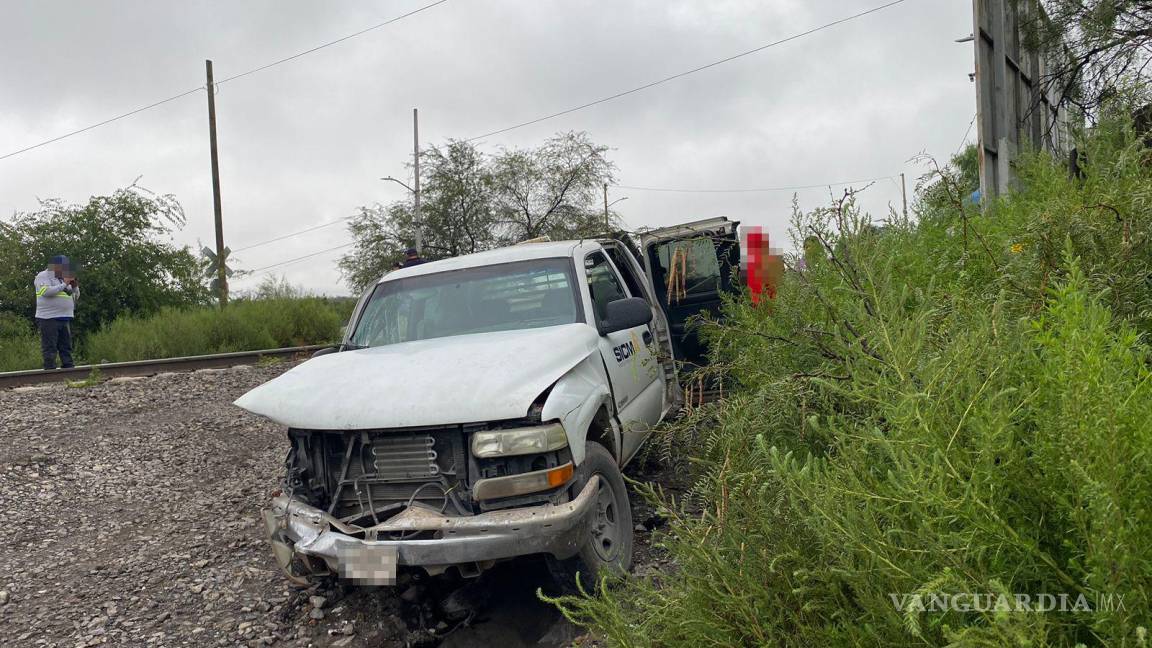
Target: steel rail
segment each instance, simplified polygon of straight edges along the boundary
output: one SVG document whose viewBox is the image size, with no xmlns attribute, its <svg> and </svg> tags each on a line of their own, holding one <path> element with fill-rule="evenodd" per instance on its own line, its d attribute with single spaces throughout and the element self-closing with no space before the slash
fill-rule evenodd
<svg viewBox="0 0 1152 648">
<path fill-rule="evenodd" d="M 73 380 L 81 380 L 89 376 L 93 369 L 98 369 L 102 377 L 148 376 L 166 372 L 176 372 L 210 368 L 223 368 L 256 362 L 265 357 L 280 358 L 284 357 L 307 356 L 319 350 L 335 346 L 330 345 L 313 345 L 205 355 L 87 365 L 51 371 L 35 370 L 0 372 L 0 389 Z"/>
</svg>

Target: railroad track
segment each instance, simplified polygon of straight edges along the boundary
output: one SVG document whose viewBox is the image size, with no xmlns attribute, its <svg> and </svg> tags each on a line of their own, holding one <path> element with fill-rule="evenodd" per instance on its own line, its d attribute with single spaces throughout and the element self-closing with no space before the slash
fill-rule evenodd
<svg viewBox="0 0 1152 648">
<path fill-rule="evenodd" d="M 334 345 L 311 345 L 295 347 L 160 359 L 86 365 L 52 371 L 36 370 L 0 372 L 0 389 L 73 380 L 81 380 L 89 376 L 93 369 L 98 369 L 102 377 L 149 376 L 158 373 L 188 371 L 209 368 L 222 368 L 256 362 L 263 358 L 288 358 L 305 357 L 319 350 Z"/>
</svg>

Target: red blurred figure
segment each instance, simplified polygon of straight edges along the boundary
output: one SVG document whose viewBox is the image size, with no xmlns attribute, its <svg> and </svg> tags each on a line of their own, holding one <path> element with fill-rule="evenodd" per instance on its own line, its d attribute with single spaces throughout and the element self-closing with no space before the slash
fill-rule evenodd
<svg viewBox="0 0 1152 648">
<path fill-rule="evenodd" d="M 745 228 L 743 263 L 753 304 L 759 304 L 763 295 L 772 300 L 776 297 L 777 288 L 784 269 L 783 258 L 779 250 L 771 248 L 769 244 L 769 236 L 758 225 Z"/>
</svg>

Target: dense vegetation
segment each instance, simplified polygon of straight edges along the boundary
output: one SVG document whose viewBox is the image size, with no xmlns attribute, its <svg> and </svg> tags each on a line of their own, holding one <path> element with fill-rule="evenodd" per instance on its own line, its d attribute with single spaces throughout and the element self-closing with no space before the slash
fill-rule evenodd
<svg viewBox="0 0 1152 648">
<path fill-rule="evenodd" d="M 422 200 L 420 222 L 424 258 L 438 259 L 487 250 L 542 236 L 558 240 L 584 238 L 605 233 L 604 187 L 613 181 L 615 166 L 608 158 L 609 147 L 594 143 L 586 132 L 560 133 L 534 148 L 502 149 L 492 154 L 482 151 L 478 143 L 451 139 L 444 147 L 432 146 L 421 151 Z M 410 197 L 387 205 L 364 206 L 349 220 L 348 231 L 356 243 L 354 249 L 339 260 L 341 274 L 354 292 L 360 292 L 402 260 L 404 251 L 415 243 L 416 221 Z"/>
<path fill-rule="evenodd" d="M 184 212 L 173 196 L 156 194 L 134 185 L 105 196 L 94 196 L 81 205 L 55 200 L 43 201 L 37 211 L 17 214 L 6 222 L 0 221 L 0 281 L 0 371 L 40 368 L 39 339 L 32 322 L 35 306 L 32 285 L 34 275 L 45 268 L 51 255 L 66 254 L 76 263 L 82 292 L 73 328 L 77 362 L 125 361 L 322 343 L 337 340 L 354 304 L 352 300 L 307 297 L 281 279 L 269 277 L 247 298 L 240 298 L 223 311 L 210 305 L 210 291 L 204 279 L 205 262 L 172 241 L 171 233 L 184 224 Z"/>
<path fill-rule="evenodd" d="M 1127 125 L 1104 123 L 1084 144 L 1084 178 L 1070 178 L 1065 166 L 1037 157 L 1022 162 L 1020 191 L 981 210 L 962 199 L 971 189 L 971 173 L 953 166 L 926 178 L 914 219 L 873 226 L 856 211 L 850 194 L 834 206 L 795 216 L 796 240 L 819 237 L 803 271 L 787 272 L 775 301 L 760 307 L 733 300 L 722 324 L 705 325 L 719 367 L 740 385 L 725 401 L 699 408 L 666 431 L 662 442 L 677 456 L 693 456 L 701 471 L 692 496 L 702 513 L 688 514 L 682 503 L 659 499 L 670 521 L 662 540 L 675 562 L 669 572 L 626 580 L 593 596 L 561 599 L 565 612 L 621 646 L 697 645 L 866 646 L 931 645 L 1000 646 L 1147 645 L 1152 597 L 1152 298 L 1152 153 Z M 1015 594 L 1067 596 L 1067 611 L 1017 612 Z M 931 595 L 981 593 L 979 607 L 931 609 Z M 1073 609 L 1080 595 L 1092 610 Z"/>
<path fill-rule="evenodd" d="M 33 276 L 46 268 L 51 256 L 65 254 L 78 266 L 83 306 L 76 311 L 76 331 L 92 331 L 126 313 L 148 315 L 166 307 L 185 307 L 205 304 L 210 296 L 201 279 L 200 262 L 189 249 L 172 243 L 171 232 L 184 224 L 184 212 L 173 196 L 157 195 L 133 185 L 106 196 L 92 196 L 86 204 L 71 204 L 56 200 L 44 201 L 36 212 L 18 213 L 7 222 L 0 222 L 0 312 L 31 321 L 35 307 L 32 286 Z"/>
<path fill-rule="evenodd" d="M 215 307 L 165 308 L 150 316 L 127 315 L 84 337 L 78 348 L 77 363 L 115 362 L 318 344 L 337 341 L 354 305 L 354 300 L 311 297 L 233 300 L 223 311 Z M 0 316 L 0 371 L 40 368 L 39 338 L 30 324 L 25 321 Z"/>
</svg>

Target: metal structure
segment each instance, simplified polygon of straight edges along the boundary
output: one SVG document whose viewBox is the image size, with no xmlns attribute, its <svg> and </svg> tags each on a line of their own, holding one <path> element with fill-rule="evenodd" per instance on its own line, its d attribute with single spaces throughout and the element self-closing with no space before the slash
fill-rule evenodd
<svg viewBox="0 0 1152 648">
<path fill-rule="evenodd" d="M 98 369 L 103 377 L 148 376 L 163 372 L 189 371 L 208 368 L 221 368 L 252 363 L 266 357 L 302 357 L 334 345 L 313 345 L 295 347 L 149 360 L 97 364 L 51 371 L 33 370 L 9 372 L 0 372 L 0 389 L 70 380 L 84 380 L 93 369 Z"/>
<path fill-rule="evenodd" d="M 1031 51 L 1022 46 L 1022 23 L 1034 17 L 1044 20 L 1043 10 L 1037 0 L 973 0 L 976 93 L 981 192 L 985 196 L 995 196 L 1011 190 L 1014 179 L 1013 163 L 1022 146 L 1038 147 L 1058 155 L 1065 155 L 1072 147 L 1069 116 L 1064 109 L 1054 108 L 1058 103 L 1042 92 L 1041 81 L 1049 69 L 1047 53 Z"/>
</svg>

